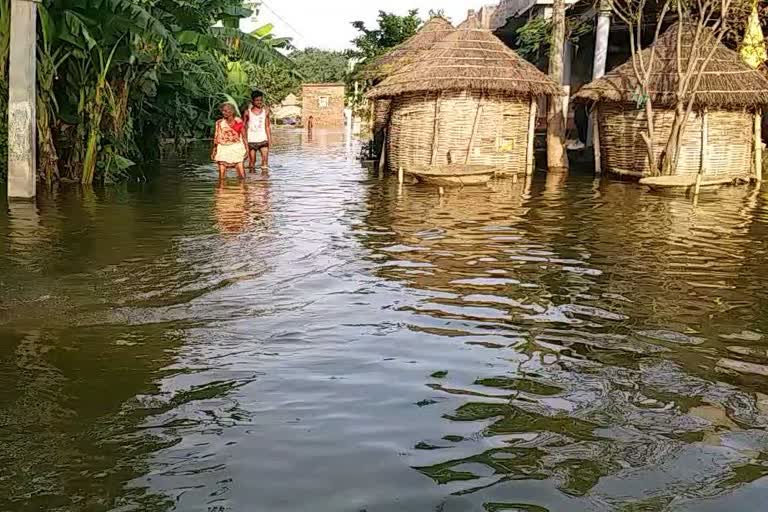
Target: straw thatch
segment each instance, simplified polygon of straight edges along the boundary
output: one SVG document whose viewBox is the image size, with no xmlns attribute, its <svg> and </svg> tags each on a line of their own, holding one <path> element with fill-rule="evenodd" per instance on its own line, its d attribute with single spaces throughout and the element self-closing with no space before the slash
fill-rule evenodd
<svg viewBox="0 0 768 512">
<path fill-rule="evenodd" d="M 418 60 L 389 76 L 380 84 L 367 93 L 369 98 L 392 97 L 405 94 L 444 91 L 462 91 L 467 90 L 528 96 L 535 95 L 562 95 L 562 89 L 534 66 L 526 61 L 509 48 L 491 32 L 481 28 L 476 18 L 471 17 L 462 29 L 456 31 L 434 44 L 432 49 L 422 54 Z"/>
<path fill-rule="evenodd" d="M 431 49 L 435 44 L 455 31 L 451 23 L 442 17 L 436 16 L 424 24 L 415 35 L 378 58 L 364 70 L 363 74 L 367 79 L 380 80 L 397 71 L 404 66 L 418 60 L 423 53 Z"/>
<path fill-rule="evenodd" d="M 704 71 L 694 101 L 695 108 L 700 109 L 705 107 L 730 109 L 751 108 L 768 106 L 768 78 L 742 62 L 738 54 L 718 42 L 710 29 L 704 29 L 692 58 L 692 44 L 695 38 L 696 26 L 689 24 L 676 24 L 661 35 L 654 45 L 642 51 L 643 61 L 649 66 L 652 50 L 655 55 L 648 94 L 655 105 L 670 106 L 675 105 L 678 85 L 678 34 L 681 30 L 681 59 L 683 71 L 687 68 L 690 58 L 698 59 L 697 66 L 702 67 L 715 44 L 715 52 Z M 599 102 L 636 103 L 639 87 L 631 60 L 599 79 L 585 86 L 574 96 L 575 100 Z M 634 56 L 638 63 L 640 57 Z"/>
</svg>

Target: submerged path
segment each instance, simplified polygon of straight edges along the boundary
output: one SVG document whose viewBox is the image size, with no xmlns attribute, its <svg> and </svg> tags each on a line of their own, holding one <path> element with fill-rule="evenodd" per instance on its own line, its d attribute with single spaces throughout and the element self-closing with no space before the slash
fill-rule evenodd
<svg viewBox="0 0 768 512">
<path fill-rule="evenodd" d="M 439 197 L 431 188 L 399 187 L 362 169 L 340 135 L 279 133 L 271 175 L 218 187 L 204 150 L 185 160 L 167 160 L 151 182 L 84 193 L 68 190 L 42 196 L 37 210 L 16 207 L 0 223 L 0 510 L 46 511 L 492 511 L 561 512 L 641 510 L 707 511 L 760 509 L 768 494 L 768 224 L 768 203 L 763 193 L 743 188 L 702 195 L 696 208 L 688 199 L 647 194 L 639 187 L 575 174 L 562 184 L 539 177 L 529 186 L 507 182 Z"/>
</svg>

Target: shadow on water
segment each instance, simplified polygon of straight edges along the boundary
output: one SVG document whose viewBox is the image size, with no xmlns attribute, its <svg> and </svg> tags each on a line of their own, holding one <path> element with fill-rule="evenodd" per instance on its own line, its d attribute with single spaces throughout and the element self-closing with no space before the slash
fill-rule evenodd
<svg viewBox="0 0 768 512">
<path fill-rule="evenodd" d="M 539 175 L 530 183 L 495 182 L 487 188 L 451 190 L 441 197 L 430 187 L 399 185 L 358 167 L 355 147 L 336 132 L 279 130 L 270 173 L 218 184 L 204 149 L 163 162 L 151 182 L 87 191 L 67 187 L 40 195 L 37 205 L 15 205 L 0 220 L 0 511 L 288 511 L 308 509 L 323 511 L 673 511 L 757 510 L 768 493 L 768 352 L 766 346 L 766 195 L 751 189 L 724 189 L 692 200 L 648 194 L 637 186 L 575 173 L 567 178 Z"/>
</svg>

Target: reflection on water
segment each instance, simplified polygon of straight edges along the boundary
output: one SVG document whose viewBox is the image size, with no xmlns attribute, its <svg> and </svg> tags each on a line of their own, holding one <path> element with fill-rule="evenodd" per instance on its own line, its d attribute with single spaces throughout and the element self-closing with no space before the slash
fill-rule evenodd
<svg viewBox="0 0 768 512">
<path fill-rule="evenodd" d="M 768 493 L 768 393 L 766 196 L 751 189 L 728 189 L 701 195 L 699 201 L 649 194 L 632 184 L 593 180 L 592 176 L 538 176 L 532 183 L 494 182 L 489 188 L 449 190 L 441 197 L 430 187 L 400 186 L 358 166 L 344 140 L 316 130 L 311 145 L 302 130 L 277 132 L 272 173 L 219 185 L 203 151 L 188 159 L 168 160 L 151 183 L 88 192 L 64 189 L 0 218 L 0 469 L 0 510 L 27 511 L 251 511 L 342 511 L 679 511 L 758 510 Z"/>
<path fill-rule="evenodd" d="M 220 183 L 215 190 L 215 214 L 219 228 L 222 233 L 236 234 L 245 231 L 250 223 L 259 224 L 263 227 L 268 226 L 270 214 L 270 193 L 268 177 L 264 174 L 258 182 L 253 179 L 248 182 L 241 181 Z"/>
</svg>

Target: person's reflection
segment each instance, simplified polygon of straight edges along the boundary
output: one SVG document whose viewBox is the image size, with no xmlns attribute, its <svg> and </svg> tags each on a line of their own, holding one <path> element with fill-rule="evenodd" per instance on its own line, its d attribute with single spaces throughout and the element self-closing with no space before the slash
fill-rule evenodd
<svg viewBox="0 0 768 512">
<path fill-rule="evenodd" d="M 248 221 L 248 209 L 247 205 L 248 189 L 246 182 L 240 182 L 232 184 L 228 184 L 224 182 L 220 182 L 216 189 L 215 200 L 215 213 L 218 226 L 222 233 L 235 234 L 243 231 Z"/>
<path fill-rule="evenodd" d="M 254 224 L 258 224 L 262 227 L 266 227 L 269 223 L 271 209 L 270 182 L 268 179 L 262 179 L 255 182 L 251 183 L 247 190 L 248 208 L 251 220 Z"/>
</svg>

